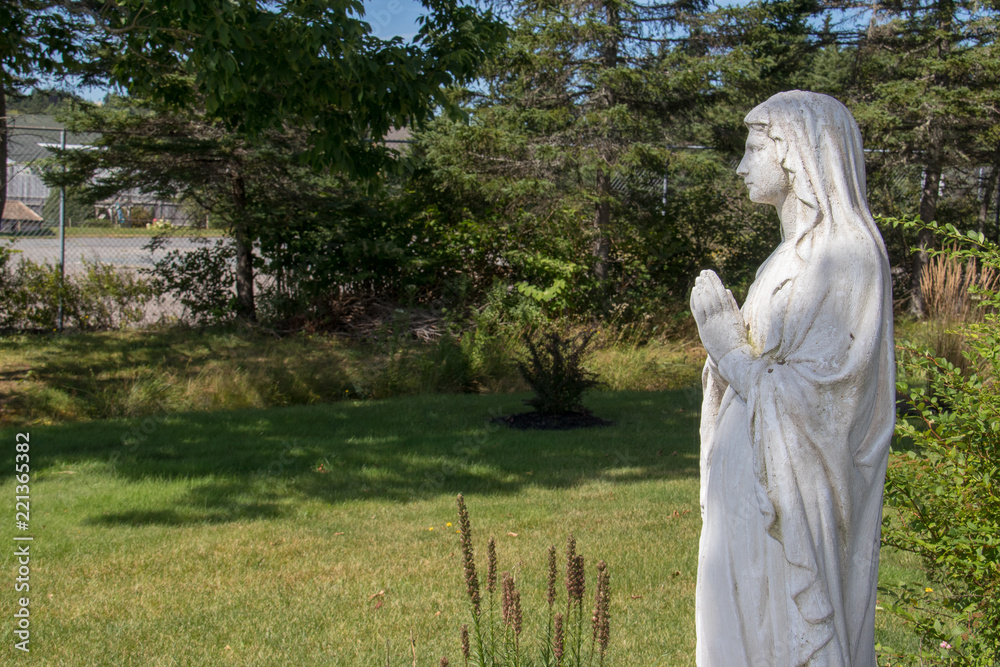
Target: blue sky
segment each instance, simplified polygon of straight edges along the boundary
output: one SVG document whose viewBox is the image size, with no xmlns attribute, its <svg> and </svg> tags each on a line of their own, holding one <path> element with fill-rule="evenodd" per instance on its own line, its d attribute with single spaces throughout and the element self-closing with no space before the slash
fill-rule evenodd
<svg viewBox="0 0 1000 667">
<path fill-rule="evenodd" d="M 418 28 L 416 18 L 427 11 L 417 0 L 365 0 L 366 14 L 365 19 L 372 27 L 374 34 L 378 37 L 385 39 L 398 36 L 408 39 L 416 33 Z M 734 5 L 745 5 L 750 0 L 716 0 L 716 4 L 721 6 Z"/>
<path fill-rule="evenodd" d="M 419 16 L 428 11 L 416 0 L 364 0 L 366 12 L 364 20 L 369 23 L 375 36 L 385 39 L 398 36 L 408 40 L 417 33 L 418 27 L 416 21 Z"/>
</svg>

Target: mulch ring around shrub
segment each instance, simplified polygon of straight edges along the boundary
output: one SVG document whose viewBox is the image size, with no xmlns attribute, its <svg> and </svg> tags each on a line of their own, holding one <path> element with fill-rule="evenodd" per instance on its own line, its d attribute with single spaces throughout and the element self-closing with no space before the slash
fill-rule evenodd
<svg viewBox="0 0 1000 667">
<path fill-rule="evenodd" d="M 549 413 L 533 412 L 525 412 L 511 415 L 503 415 L 493 418 L 491 422 L 500 424 L 519 430 L 565 430 L 613 425 L 614 422 L 596 416 L 589 412 Z"/>
</svg>

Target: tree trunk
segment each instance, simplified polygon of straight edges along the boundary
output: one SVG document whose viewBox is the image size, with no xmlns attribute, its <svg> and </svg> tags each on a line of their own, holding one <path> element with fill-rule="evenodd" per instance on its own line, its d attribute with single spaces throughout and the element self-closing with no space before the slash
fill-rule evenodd
<svg viewBox="0 0 1000 667">
<path fill-rule="evenodd" d="M 610 251 L 610 242 L 606 231 L 610 223 L 611 211 L 610 201 L 611 191 L 611 181 L 607 172 L 602 168 L 598 168 L 596 185 L 598 198 L 595 214 L 594 225 L 595 236 L 592 248 L 592 253 L 595 259 L 594 268 L 594 276 L 602 285 L 607 280 Z"/>
<path fill-rule="evenodd" d="M 612 192 L 610 176 L 603 165 L 599 164 L 596 179 L 597 201 L 594 222 L 594 239 L 592 251 L 595 260 L 594 269 L 594 276 L 601 284 L 602 290 L 605 289 L 609 271 L 610 241 L 608 234 L 611 218 L 611 200 Z M 619 36 L 616 31 L 621 23 L 616 3 L 605 1 L 604 8 L 607 25 L 615 31 L 601 49 L 600 59 L 603 70 L 610 70 L 618 66 L 619 54 Z M 596 102 L 606 110 L 611 109 L 616 103 L 614 91 L 604 85 Z M 597 140 L 614 140 L 614 128 L 608 127 L 604 130 L 608 135 Z M 606 158 L 598 149 L 599 159 Z"/>
<path fill-rule="evenodd" d="M 987 234 L 987 219 L 989 215 L 989 209 L 995 195 L 998 178 L 1000 175 L 1000 159 L 996 155 L 982 185 L 983 190 L 978 218 L 978 231 L 983 234 Z M 998 202 L 997 210 L 1000 211 L 1000 202 Z"/>
<path fill-rule="evenodd" d="M 7 193 L 8 175 L 7 161 L 8 155 L 8 132 L 6 112 L 6 89 L 0 84 L 0 162 L 3 166 L 2 176 L 0 176 L 0 217 L 5 206 Z M 2 70 L 0 70 L 0 75 L 2 75 Z M 0 222 L 0 227 L 2 227 L 2 222 Z"/>
<path fill-rule="evenodd" d="M 236 272 L 237 316 L 247 322 L 256 322 L 254 290 L 254 279 L 252 257 L 252 240 L 246 204 L 245 182 L 242 175 L 237 174 L 233 179 L 233 200 L 235 212 L 233 224 L 233 232 L 236 254 Z"/>
<path fill-rule="evenodd" d="M 992 202 L 994 185 L 996 178 L 995 168 L 991 168 L 987 176 L 979 178 L 982 189 L 982 193 L 977 221 L 978 223 L 977 227 L 979 233 L 984 234 L 986 229 L 986 222 L 989 210 L 990 203 Z"/>
<path fill-rule="evenodd" d="M 930 122 L 934 123 L 927 134 L 925 173 L 920 202 L 919 215 L 923 223 L 928 224 L 935 220 L 940 189 L 944 157 L 945 129 L 940 123 L 945 121 Z M 913 257 L 911 281 L 911 312 L 916 316 L 922 318 L 926 315 L 926 301 L 920 287 L 920 278 L 930 258 L 926 250 L 933 242 L 934 236 L 930 230 L 922 229 L 918 234 L 917 249 Z M 940 36 L 935 39 L 941 62 L 945 62 L 951 50 L 955 5 L 954 0 L 938 0 L 934 11 Z M 949 75 L 944 71 L 938 71 L 933 76 L 935 84 L 943 89 L 949 89 L 951 84 Z"/>
<path fill-rule="evenodd" d="M 925 141 L 924 178 L 920 200 L 919 215 L 922 222 L 927 225 L 935 220 L 945 156 L 946 130 L 951 121 L 945 118 L 931 118 Z M 951 51 L 953 40 L 958 39 L 954 34 L 954 22 L 956 7 L 954 0 L 935 0 L 928 9 L 937 30 L 932 43 L 942 63 L 946 62 Z M 920 288 L 920 279 L 929 259 L 927 248 L 933 243 L 934 235 L 930 230 L 923 229 L 918 233 L 917 248 L 913 255 L 911 273 L 911 295 L 910 312 L 921 319 L 926 315 L 926 300 Z M 951 90 L 951 81 L 946 67 L 932 73 L 933 84 L 943 90 Z"/>
<path fill-rule="evenodd" d="M 994 235 L 991 240 L 995 242 L 1000 242 L 1000 163 L 995 168 L 997 174 L 995 187 L 996 187 L 998 194 L 997 203 L 995 209 L 995 214 Z"/>
<path fill-rule="evenodd" d="M 920 203 L 919 214 L 922 222 L 926 224 L 935 221 L 941 176 L 941 168 L 939 144 L 935 144 L 928 153 L 928 162 L 925 168 L 925 173 Z M 928 263 L 928 254 L 926 250 L 933 242 L 933 233 L 927 229 L 921 229 L 918 234 L 917 249 L 913 254 L 911 280 L 911 302 L 910 309 L 912 314 L 919 318 L 925 317 L 925 300 L 920 287 L 920 278 L 924 269 Z"/>
</svg>

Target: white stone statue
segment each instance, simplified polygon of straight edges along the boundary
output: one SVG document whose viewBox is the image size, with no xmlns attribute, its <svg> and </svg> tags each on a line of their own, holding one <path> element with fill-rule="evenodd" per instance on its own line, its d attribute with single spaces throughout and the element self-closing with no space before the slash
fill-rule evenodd
<svg viewBox="0 0 1000 667">
<path fill-rule="evenodd" d="M 701 509 L 703 518 L 696 597 L 697 663 L 700 667 L 875 666 L 874 625 L 883 483 L 894 422 L 894 366 L 891 282 L 885 247 L 867 205 L 864 160 L 860 131 L 846 107 L 829 96 L 795 90 L 774 96 L 748 113 L 746 153 L 736 172 L 744 178 L 751 201 L 774 205 L 780 219 L 782 242 L 758 270 L 742 310 L 714 272 L 704 270 L 696 280 L 690 303 L 708 358 L 703 374 L 704 399 L 701 420 Z"/>
</svg>

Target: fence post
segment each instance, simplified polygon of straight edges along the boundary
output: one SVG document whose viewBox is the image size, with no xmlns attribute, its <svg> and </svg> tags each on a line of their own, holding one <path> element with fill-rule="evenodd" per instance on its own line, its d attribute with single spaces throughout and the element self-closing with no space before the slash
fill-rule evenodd
<svg viewBox="0 0 1000 667">
<path fill-rule="evenodd" d="M 64 307 L 63 301 L 65 276 L 65 220 L 66 210 L 65 201 L 66 197 L 65 186 L 60 186 L 59 213 L 59 236 L 60 250 L 59 269 L 60 273 L 59 282 L 59 299 L 57 319 L 57 327 L 60 333 L 63 329 Z M 60 133 L 60 142 L 62 150 L 65 151 L 66 145 L 66 132 L 64 127 Z"/>
</svg>

